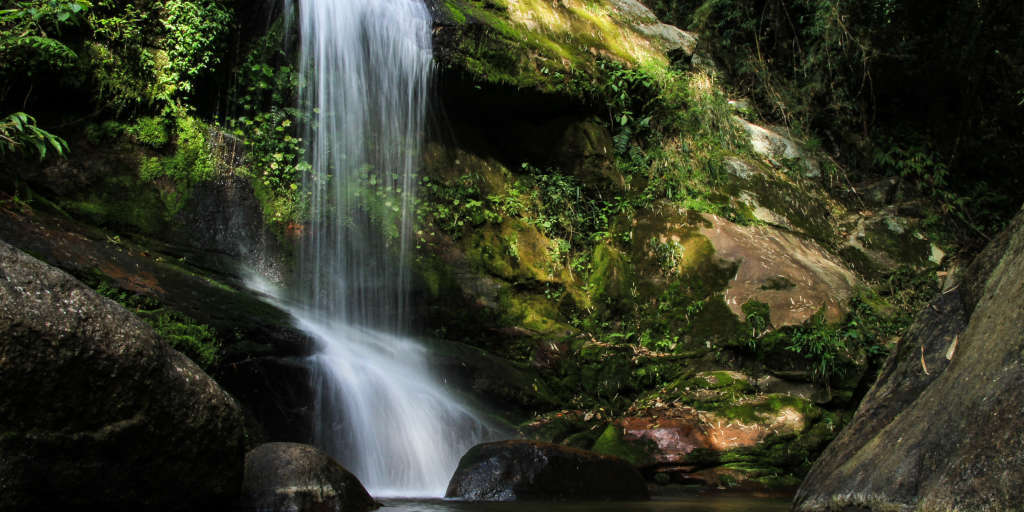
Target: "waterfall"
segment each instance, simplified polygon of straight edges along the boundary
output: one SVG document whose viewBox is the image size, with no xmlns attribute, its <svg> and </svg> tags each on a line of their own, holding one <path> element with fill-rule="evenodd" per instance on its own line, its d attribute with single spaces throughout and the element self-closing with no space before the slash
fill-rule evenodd
<svg viewBox="0 0 1024 512">
<path fill-rule="evenodd" d="M 450 395 L 430 369 L 424 347 L 402 334 L 408 330 L 410 264 L 416 167 L 419 161 L 432 64 L 430 16 L 421 0 L 301 0 L 297 5 L 300 42 L 300 103 L 309 119 L 304 135 L 312 170 L 303 182 L 310 195 L 311 223 L 300 248 L 296 306 L 289 307 L 298 324 L 317 341 L 318 351 L 310 359 L 316 392 L 314 442 L 356 474 L 371 493 L 377 496 L 440 496 L 463 453 L 488 435 L 488 428 L 467 407 Z"/>
</svg>

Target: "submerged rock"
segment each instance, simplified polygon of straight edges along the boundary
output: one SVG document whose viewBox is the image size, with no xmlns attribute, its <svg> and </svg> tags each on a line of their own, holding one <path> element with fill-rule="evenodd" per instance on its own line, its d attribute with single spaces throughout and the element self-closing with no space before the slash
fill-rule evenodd
<svg viewBox="0 0 1024 512">
<path fill-rule="evenodd" d="M 888 361 L 851 422 L 816 463 L 796 496 L 794 509 L 801 512 L 851 510 L 892 511 L 1017 510 L 1024 499 L 1024 414 L 1024 279 L 1024 213 L 1020 213 L 1005 234 L 994 240 L 966 271 L 961 283 L 950 286 L 921 312 Z"/>
<path fill-rule="evenodd" d="M 368 493 L 356 477 L 324 452 L 312 446 L 294 443 L 269 443 L 258 446 L 245 456 L 245 475 L 241 504 L 241 510 L 267 512 L 302 512 L 306 511 L 329 512 L 358 512 L 372 510 L 380 506 Z"/>
<path fill-rule="evenodd" d="M 54 510 L 73 507 L 160 510 L 225 506 L 236 498 L 243 472 L 243 419 L 238 404 L 194 363 L 162 342 L 148 325 L 117 304 L 98 295 L 67 274 L 0 242 L 0 510 Z"/>
<path fill-rule="evenodd" d="M 641 474 L 627 462 L 618 458 L 549 443 L 516 440 L 477 445 L 463 456 L 447 490 L 446 497 L 475 501 L 558 500 L 563 499 L 586 500 L 625 500 L 648 499 L 648 491 Z"/>
</svg>

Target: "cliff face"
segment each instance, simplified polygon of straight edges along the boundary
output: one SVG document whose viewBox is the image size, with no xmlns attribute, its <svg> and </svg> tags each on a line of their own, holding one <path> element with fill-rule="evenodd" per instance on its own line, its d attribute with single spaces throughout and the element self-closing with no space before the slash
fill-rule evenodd
<svg viewBox="0 0 1024 512">
<path fill-rule="evenodd" d="M 824 453 L 801 486 L 795 502 L 797 511 L 827 511 L 856 509 L 882 511 L 1015 510 L 1024 499 L 1024 383 L 1024 281 L 1024 214 L 1019 214 L 1011 226 L 982 252 L 957 283 L 950 285 L 918 318 L 892 355 L 852 421 Z"/>
</svg>

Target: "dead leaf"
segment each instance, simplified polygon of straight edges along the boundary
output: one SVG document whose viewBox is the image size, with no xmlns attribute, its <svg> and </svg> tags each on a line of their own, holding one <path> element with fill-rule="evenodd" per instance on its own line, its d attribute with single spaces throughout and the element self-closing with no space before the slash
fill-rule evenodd
<svg viewBox="0 0 1024 512">
<path fill-rule="evenodd" d="M 930 375 L 930 373 L 925 362 L 924 349 L 923 345 L 921 345 L 921 357 L 920 359 L 923 370 L 925 374 L 926 375 Z"/>
<path fill-rule="evenodd" d="M 947 350 L 945 355 L 946 359 L 951 361 L 957 348 L 958 344 L 958 336 L 957 334 Z"/>
</svg>

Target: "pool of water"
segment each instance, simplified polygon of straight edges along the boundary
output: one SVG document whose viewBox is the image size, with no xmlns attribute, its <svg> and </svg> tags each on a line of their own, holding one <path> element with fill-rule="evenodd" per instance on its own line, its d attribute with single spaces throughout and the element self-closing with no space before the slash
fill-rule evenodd
<svg viewBox="0 0 1024 512">
<path fill-rule="evenodd" d="M 743 497 L 733 496 L 691 496 L 685 497 L 658 498 L 643 502 L 561 502 L 557 503 L 537 502 L 491 503 L 470 503 L 438 499 L 383 499 L 379 500 L 383 505 L 380 512 L 789 512 L 791 504 L 788 499 Z"/>
</svg>

